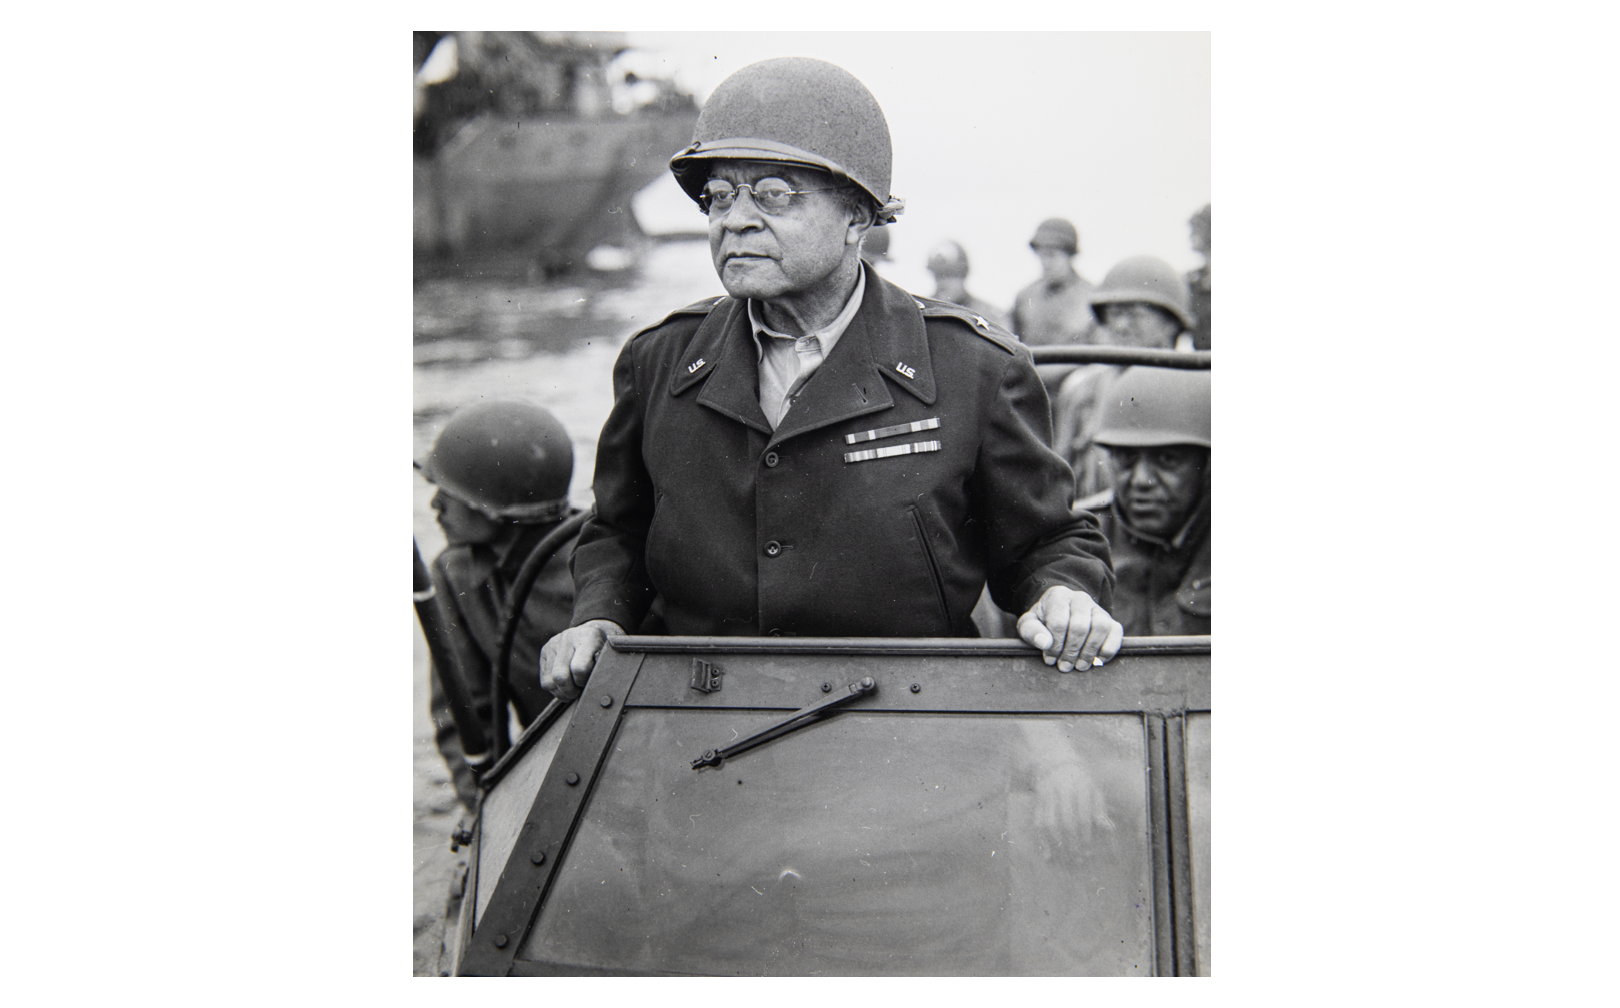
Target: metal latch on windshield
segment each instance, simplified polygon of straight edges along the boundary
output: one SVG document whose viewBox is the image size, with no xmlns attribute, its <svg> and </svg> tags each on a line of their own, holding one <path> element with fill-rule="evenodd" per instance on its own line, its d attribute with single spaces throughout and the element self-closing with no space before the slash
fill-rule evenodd
<svg viewBox="0 0 1620 1008">
<path fill-rule="evenodd" d="M 707 693 L 720 692 L 723 672 L 722 667 L 694 657 L 691 678 L 691 688 Z"/>
</svg>

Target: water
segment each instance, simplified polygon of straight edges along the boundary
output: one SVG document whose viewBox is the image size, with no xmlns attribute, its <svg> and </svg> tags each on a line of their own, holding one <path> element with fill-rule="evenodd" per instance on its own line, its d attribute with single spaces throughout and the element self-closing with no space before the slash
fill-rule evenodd
<svg viewBox="0 0 1620 1008">
<path fill-rule="evenodd" d="M 484 399 L 521 399 L 550 409 L 572 435 L 576 460 L 569 496 L 575 505 L 588 508 L 597 436 L 612 406 L 611 367 L 628 337 L 685 304 L 723 292 L 709 262 L 706 241 L 679 240 L 653 245 L 638 269 L 611 273 L 587 273 L 556 283 L 528 279 L 519 273 L 418 279 L 414 293 L 414 342 L 413 453 L 420 462 L 455 408 Z M 414 650 L 413 793 L 414 973 L 432 976 L 449 968 L 444 918 L 450 883 L 468 855 L 449 851 L 449 835 L 462 813 L 433 742 L 428 710 L 428 656 L 413 616 Z M 412 470 L 413 531 L 425 559 L 435 556 L 446 543 L 428 504 L 435 489 Z"/>
<path fill-rule="evenodd" d="M 638 271 L 581 275 L 556 283 L 504 276 L 418 280 L 415 292 L 413 449 L 417 460 L 424 460 L 434 438 L 457 407 L 484 399 L 521 399 L 550 409 L 572 435 L 576 460 L 569 498 L 578 506 L 589 507 L 597 436 L 612 404 L 611 367 L 628 337 L 685 304 L 723 292 L 713 271 L 704 241 L 682 240 L 653 245 Z M 444 544 L 427 504 L 432 487 L 414 474 L 414 530 L 425 556 L 433 556 Z"/>
</svg>

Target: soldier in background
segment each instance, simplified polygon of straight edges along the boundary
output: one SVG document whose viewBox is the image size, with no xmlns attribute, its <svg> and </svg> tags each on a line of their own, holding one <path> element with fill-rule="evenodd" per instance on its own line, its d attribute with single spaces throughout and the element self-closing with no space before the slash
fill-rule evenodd
<svg viewBox="0 0 1620 1008">
<path fill-rule="evenodd" d="M 1073 224 L 1060 217 L 1041 222 L 1029 244 L 1040 260 L 1042 277 L 1019 292 L 1012 313 L 1012 331 L 1028 346 L 1092 342 L 1093 316 L 1089 299 L 1095 286 L 1077 274 L 1072 262 L 1079 251 L 1078 234 Z"/>
<path fill-rule="evenodd" d="M 1094 343 L 1094 319 L 1089 300 L 1095 287 L 1074 270 L 1073 261 L 1079 251 L 1078 234 L 1073 224 L 1063 218 L 1050 218 L 1039 225 L 1029 244 L 1041 263 L 1041 278 L 1018 293 L 1012 312 L 1012 330 L 1027 346 Z M 1075 368 L 1070 364 L 1043 364 L 1036 367 L 1049 398 L 1054 397 L 1061 383 Z"/>
<path fill-rule="evenodd" d="M 860 257 L 874 268 L 889 265 L 893 260 L 889 253 L 890 239 L 888 227 L 874 227 L 866 233 L 862 242 Z"/>
<path fill-rule="evenodd" d="M 1075 506 L 1097 513 L 1110 543 L 1117 580 L 1113 612 L 1131 636 L 1210 634 L 1211 573 L 1210 512 L 1210 372 L 1134 366 L 1114 384 L 1101 412 L 1095 440 L 1113 457 L 1114 486 Z"/>
<path fill-rule="evenodd" d="M 1180 275 L 1168 263 L 1148 255 L 1124 259 L 1112 269 L 1090 299 L 1099 324 L 1097 344 L 1164 349 L 1192 349 L 1185 332 L 1192 326 L 1187 289 Z M 1095 364 L 1075 369 L 1064 378 L 1053 400 L 1054 446 L 1076 472 L 1076 497 L 1084 497 L 1110 486 L 1112 476 L 1105 471 L 1106 454 L 1092 446 L 1099 404 L 1125 370 L 1120 366 Z"/>
<path fill-rule="evenodd" d="M 1210 314 L 1211 298 L 1210 275 L 1210 204 L 1206 205 L 1189 220 L 1192 249 L 1204 259 L 1203 265 L 1186 274 L 1186 281 L 1190 295 L 1190 307 L 1194 322 L 1191 332 L 1193 349 L 1210 350 Z"/>
<path fill-rule="evenodd" d="M 927 267 L 935 278 L 936 288 L 932 296 L 937 300 L 946 301 L 960 305 L 1000 325 L 1007 326 L 1008 317 L 998 308 L 968 292 L 965 286 L 965 279 L 969 272 L 968 258 L 962 246 L 953 240 L 946 239 L 935 246 L 927 261 Z"/>
<path fill-rule="evenodd" d="M 503 619 L 513 580 L 537 543 L 578 510 L 569 508 L 567 496 L 573 465 L 573 447 L 566 430 L 548 410 L 521 402 L 484 402 L 458 409 L 437 437 L 422 472 L 438 489 L 431 502 L 448 544 L 431 565 L 435 596 L 450 637 L 451 654 L 475 702 L 476 715 L 487 724 L 491 714 L 490 676 L 497 659 Z M 551 699 L 534 677 L 542 644 L 569 625 L 574 598 L 569 563 L 577 533 L 547 560 L 527 599 L 508 668 L 507 694 L 521 724 L 527 725 Z M 452 774 L 458 795 L 470 808 L 476 793 L 475 775 L 485 769 L 488 753 L 465 753 L 439 677 L 448 672 L 434 667 L 431 705 L 436 743 Z"/>
</svg>

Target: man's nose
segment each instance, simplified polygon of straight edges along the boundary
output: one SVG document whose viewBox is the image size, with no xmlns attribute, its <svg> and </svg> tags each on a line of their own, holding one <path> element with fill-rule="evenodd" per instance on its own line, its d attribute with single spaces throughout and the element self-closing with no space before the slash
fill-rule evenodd
<svg viewBox="0 0 1620 1008">
<path fill-rule="evenodd" d="M 722 224 L 727 230 L 740 231 L 755 226 L 762 226 L 761 213 L 753 198 L 751 189 L 738 190 L 732 206 L 722 214 Z"/>
<path fill-rule="evenodd" d="M 1132 466 L 1130 472 L 1130 481 L 1132 485 L 1145 487 L 1149 487 L 1158 482 L 1158 471 L 1146 458 L 1139 458 Z"/>
</svg>

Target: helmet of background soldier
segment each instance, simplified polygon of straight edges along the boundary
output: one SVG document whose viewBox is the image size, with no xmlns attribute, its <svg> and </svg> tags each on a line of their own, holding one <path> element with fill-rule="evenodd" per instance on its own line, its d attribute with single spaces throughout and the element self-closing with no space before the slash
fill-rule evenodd
<svg viewBox="0 0 1620 1008">
<path fill-rule="evenodd" d="M 887 227 L 875 227 L 868 230 L 863 239 L 862 256 L 871 262 L 886 261 L 890 259 L 889 253 L 890 239 Z"/>
<path fill-rule="evenodd" d="M 810 58 L 790 57 L 761 61 L 738 70 L 719 85 L 705 103 L 696 124 L 692 144 L 671 158 L 670 167 L 683 190 L 696 201 L 709 175 L 708 162 L 719 159 L 779 162 L 822 171 L 854 184 L 871 197 L 880 223 L 892 223 L 905 204 L 891 195 L 892 148 L 887 123 L 875 98 L 852 74 L 830 63 Z"/>
<path fill-rule="evenodd" d="M 1209 371 L 1139 366 L 1128 368 L 1104 395 L 1098 417 L 1098 431 L 1094 437 L 1095 443 L 1120 447 L 1147 447 L 1177 445 L 1211 446 L 1211 376 Z"/>
<path fill-rule="evenodd" d="M 1190 310 L 1190 296 L 1183 277 L 1166 262 L 1151 256 L 1138 256 L 1125 259 L 1111 269 L 1100 286 L 1094 290 L 1090 298 L 1092 309 L 1100 321 L 1102 316 L 1098 306 L 1113 303 L 1147 303 L 1160 308 L 1172 315 L 1185 330 L 1194 326 Z"/>
<path fill-rule="evenodd" d="M 1060 248 L 1072 255 L 1077 254 L 1079 247 L 1077 230 L 1070 221 L 1060 218 L 1050 218 L 1039 224 L 1030 242 L 1031 248 L 1050 247 Z"/>
<path fill-rule="evenodd" d="M 965 277 L 969 271 L 968 259 L 964 249 L 956 241 L 946 239 L 935 246 L 927 259 L 927 269 L 937 276 L 950 276 Z"/>
<path fill-rule="evenodd" d="M 436 438 L 423 470 L 426 477 L 447 493 L 491 519 L 530 523 L 559 519 L 568 512 L 567 494 L 573 467 L 573 444 L 562 424 L 547 409 L 521 402 L 497 401 L 472 404 L 456 411 Z"/>
<path fill-rule="evenodd" d="M 1211 222 L 1211 205 L 1207 204 L 1190 218 L 1188 222 L 1191 235 L 1191 245 L 1194 250 L 1207 257 L 1210 252 Z"/>
</svg>

